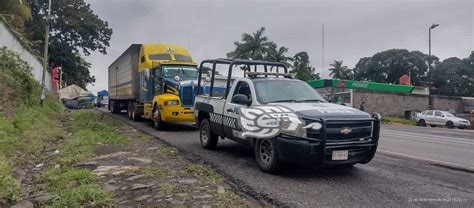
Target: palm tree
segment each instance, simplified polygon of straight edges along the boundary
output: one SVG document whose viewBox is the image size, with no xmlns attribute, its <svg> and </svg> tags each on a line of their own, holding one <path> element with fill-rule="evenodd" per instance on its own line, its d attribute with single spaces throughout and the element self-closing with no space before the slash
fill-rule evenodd
<svg viewBox="0 0 474 208">
<path fill-rule="evenodd" d="M 242 33 L 242 42 L 234 42 L 236 49 L 226 55 L 230 58 L 237 58 L 246 59 L 259 60 L 263 60 L 267 53 L 269 48 L 275 43 L 269 41 L 267 37 L 263 34 L 265 30 L 265 27 L 262 27 L 253 34 Z"/>
<path fill-rule="evenodd" d="M 290 63 L 293 61 L 293 58 L 285 55 L 288 51 L 288 48 L 287 48 L 283 46 L 279 47 L 275 44 L 271 44 L 269 48 L 268 47 L 267 55 L 265 58 L 266 61 L 269 61 L 282 63 L 286 66 L 289 67 L 293 64 Z M 270 71 L 272 71 L 273 67 L 271 67 Z"/>
<path fill-rule="evenodd" d="M 333 67 L 329 69 L 330 73 L 331 76 L 336 79 L 349 79 L 351 76 L 351 71 L 347 66 L 343 66 L 343 62 L 342 60 L 340 61 L 335 60 L 334 63 L 330 64 L 331 67 Z"/>
</svg>

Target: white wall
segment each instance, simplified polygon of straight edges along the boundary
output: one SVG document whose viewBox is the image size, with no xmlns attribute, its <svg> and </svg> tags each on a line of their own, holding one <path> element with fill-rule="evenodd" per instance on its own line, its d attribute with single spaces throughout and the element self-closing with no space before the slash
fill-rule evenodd
<svg viewBox="0 0 474 208">
<path fill-rule="evenodd" d="M 0 47 L 5 47 L 20 54 L 21 58 L 29 63 L 32 67 L 32 73 L 34 77 L 37 81 L 41 83 L 42 69 L 42 63 L 35 56 L 30 53 L 30 51 L 22 46 L 16 36 L 15 36 L 9 31 L 4 23 L 0 21 Z M 45 78 L 46 89 L 51 90 L 51 81 L 50 74 L 48 71 Z"/>
</svg>

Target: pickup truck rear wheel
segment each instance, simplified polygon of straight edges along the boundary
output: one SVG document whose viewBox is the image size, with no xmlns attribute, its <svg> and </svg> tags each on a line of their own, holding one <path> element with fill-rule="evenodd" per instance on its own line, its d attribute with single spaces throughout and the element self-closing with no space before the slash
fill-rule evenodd
<svg viewBox="0 0 474 208">
<path fill-rule="evenodd" d="M 257 163 L 259 167 L 263 172 L 270 173 L 276 173 L 278 170 L 280 162 L 278 157 L 279 155 L 275 139 L 271 139 L 259 139 L 255 144 L 255 154 Z"/>
<path fill-rule="evenodd" d="M 208 149 L 213 149 L 217 146 L 218 140 L 218 135 L 214 134 L 212 131 L 210 123 L 208 119 L 205 119 L 201 121 L 200 126 L 200 142 L 203 148 Z"/>
</svg>

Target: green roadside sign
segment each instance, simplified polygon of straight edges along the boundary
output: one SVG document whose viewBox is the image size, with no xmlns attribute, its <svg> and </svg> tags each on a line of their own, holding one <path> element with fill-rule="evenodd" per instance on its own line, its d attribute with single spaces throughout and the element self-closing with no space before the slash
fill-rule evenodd
<svg viewBox="0 0 474 208">
<path fill-rule="evenodd" d="M 332 87 L 337 88 L 356 89 L 360 89 L 372 91 L 386 92 L 403 93 L 410 93 L 414 90 L 414 86 L 401 85 L 393 84 L 388 84 L 372 82 L 365 82 L 349 80 L 324 79 L 319 80 L 312 80 L 307 82 L 314 88 Z"/>
</svg>

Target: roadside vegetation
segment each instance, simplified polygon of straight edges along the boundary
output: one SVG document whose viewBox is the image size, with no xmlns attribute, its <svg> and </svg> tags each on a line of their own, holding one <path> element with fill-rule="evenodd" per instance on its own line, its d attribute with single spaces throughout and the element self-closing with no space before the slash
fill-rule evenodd
<svg viewBox="0 0 474 208">
<path fill-rule="evenodd" d="M 415 126 L 417 125 L 415 121 L 411 119 L 407 119 L 396 116 L 384 116 L 382 117 L 382 121 L 383 123 L 396 124 L 411 125 Z"/>
<path fill-rule="evenodd" d="M 163 144 L 151 136 L 141 133 L 122 122 L 95 110 L 65 110 L 61 103 L 52 97 L 47 97 L 42 107 L 39 103 L 40 85 L 32 78 L 28 64 L 20 59 L 18 55 L 2 47 L 0 53 L 0 168 L 0 207 L 7 207 L 18 203 L 44 207 L 99 207 L 143 204 L 169 206 L 250 206 L 248 201 L 237 195 L 217 172 L 204 165 L 192 163 L 184 158 L 177 149 Z"/>
<path fill-rule="evenodd" d="M 0 49 L 0 138 L 0 206 L 7 204 L 16 202 L 20 196 L 20 184 L 13 176 L 15 171 L 14 167 L 22 163 L 34 154 L 39 152 L 48 146 L 48 143 L 62 138 L 62 133 L 53 127 L 59 124 L 58 122 L 50 118 L 58 115 L 63 109 L 60 103 L 49 97 L 46 98 L 43 107 L 39 106 L 40 90 L 40 86 L 31 76 L 31 67 L 25 62 L 15 53 L 4 47 Z"/>
</svg>

